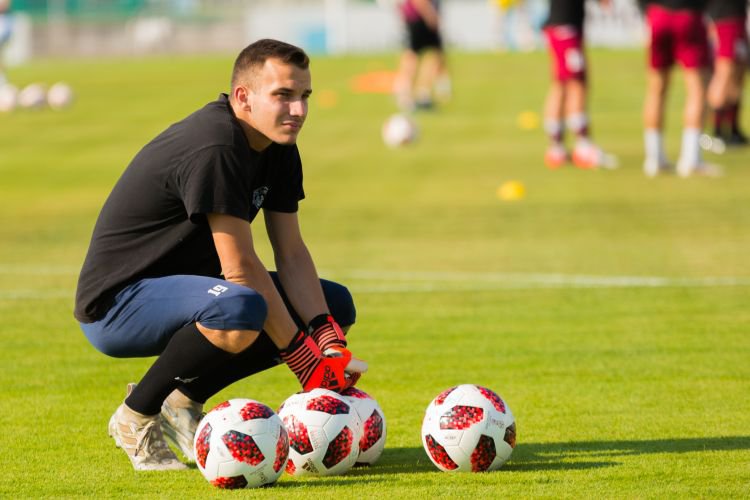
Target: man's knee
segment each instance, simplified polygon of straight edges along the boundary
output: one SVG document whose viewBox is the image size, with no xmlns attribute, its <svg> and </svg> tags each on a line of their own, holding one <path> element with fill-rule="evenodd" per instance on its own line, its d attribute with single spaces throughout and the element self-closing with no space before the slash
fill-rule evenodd
<svg viewBox="0 0 750 500">
<path fill-rule="evenodd" d="M 332 315 L 336 320 L 344 329 L 348 329 L 356 320 L 356 310 L 353 298 L 347 287 L 338 283 L 325 280 L 321 280 L 327 304 Z"/>
<path fill-rule="evenodd" d="M 197 320 L 203 327 L 213 330 L 244 330 L 257 331 L 261 330 L 266 319 L 267 313 L 267 305 L 262 295 L 250 289 L 225 295 L 220 295 L 213 299 L 211 307 L 198 316 Z"/>
</svg>

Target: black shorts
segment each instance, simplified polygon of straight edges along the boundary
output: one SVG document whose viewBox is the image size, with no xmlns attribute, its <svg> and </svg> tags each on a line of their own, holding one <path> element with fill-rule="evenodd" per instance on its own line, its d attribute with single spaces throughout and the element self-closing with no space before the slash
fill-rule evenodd
<svg viewBox="0 0 750 500">
<path fill-rule="evenodd" d="M 422 19 L 415 21 L 406 23 L 408 42 L 408 47 L 413 51 L 417 53 L 427 49 L 432 49 L 443 50 L 442 39 L 439 31 L 431 29 Z"/>
</svg>

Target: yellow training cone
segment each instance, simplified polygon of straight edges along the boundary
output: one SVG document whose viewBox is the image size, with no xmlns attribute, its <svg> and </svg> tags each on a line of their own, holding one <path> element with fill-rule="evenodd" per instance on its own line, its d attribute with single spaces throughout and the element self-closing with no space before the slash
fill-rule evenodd
<svg viewBox="0 0 750 500">
<path fill-rule="evenodd" d="M 499 186 L 496 193 L 498 198 L 504 201 L 514 201 L 519 200 L 525 197 L 526 191 L 525 186 L 520 181 L 512 181 L 505 182 Z"/>
</svg>

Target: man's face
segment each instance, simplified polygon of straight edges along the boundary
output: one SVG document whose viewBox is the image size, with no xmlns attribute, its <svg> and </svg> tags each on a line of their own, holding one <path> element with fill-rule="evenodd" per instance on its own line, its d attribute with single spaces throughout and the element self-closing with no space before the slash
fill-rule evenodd
<svg viewBox="0 0 750 500">
<path fill-rule="evenodd" d="M 306 118 L 308 110 L 308 98 L 312 91 L 311 86 L 311 77 L 309 69 L 302 69 L 292 64 L 287 64 L 275 58 L 266 61 L 263 67 L 257 70 L 249 83 L 248 92 L 248 103 L 250 107 L 248 118 L 249 125 L 271 142 L 287 145 L 294 144 Z"/>
</svg>

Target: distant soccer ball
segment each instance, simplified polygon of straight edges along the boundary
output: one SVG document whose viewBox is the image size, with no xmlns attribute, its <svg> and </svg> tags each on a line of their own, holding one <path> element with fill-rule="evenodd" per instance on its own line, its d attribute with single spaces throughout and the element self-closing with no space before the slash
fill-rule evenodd
<svg viewBox="0 0 750 500">
<path fill-rule="evenodd" d="M 215 486 L 228 489 L 254 487 L 270 484 L 275 482 L 283 472 L 288 456 L 289 445 L 287 432 L 279 416 L 267 405 L 251 399 L 232 399 L 216 406 L 202 419 L 197 428 L 194 440 L 194 451 L 198 468 L 206 479 Z"/>
<path fill-rule="evenodd" d="M 51 86 L 47 92 L 47 103 L 52 109 L 59 110 L 63 109 L 71 105 L 74 99 L 74 95 L 71 87 L 64 82 L 57 82 Z"/>
<path fill-rule="evenodd" d="M 37 83 L 32 83 L 23 88 L 18 95 L 18 105 L 23 108 L 32 109 L 38 109 L 44 107 L 46 103 L 46 91 L 44 85 Z"/>
<path fill-rule="evenodd" d="M 356 463 L 361 464 L 374 464 L 379 458 L 384 450 L 386 439 L 386 421 L 385 416 L 378 402 L 367 393 L 355 387 L 351 387 L 340 394 L 353 406 L 359 417 L 361 424 L 361 431 L 359 435 L 354 437 L 359 440 L 359 453 Z"/>
<path fill-rule="evenodd" d="M 10 84 L 7 84 L 0 86 L 0 112 L 8 112 L 13 111 L 17 107 L 18 103 L 18 89 L 14 86 Z"/>
<path fill-rule="evenodd" d="M 355 409 L 344 397 L 332 391 L 321 389 L 315 389 L 309 392 L 294 394 L 284 402 L 278 412 L 289 434 L 290 446 L 286 471 L 293 476 L 312 474 L 325 476 L 345 473 L 354 465 L 359 453 L 359 442 L 357 438 L 360 432 L 360 421 Z"/>
<path fill-rule="evenodd" d="M 381 130 L 383 140 L 387 146 L 394 148 L 409 144 L 415 141 L 417 137 L 417 127 L 413 120 L 406 115 L 402 114 L 394 114 L 387 119 L 383 125 Z"/>
<path fill-rule="evenodd" d="M 516 427 L 514 418 L 510 409 L 496 393 L 486 388 L 470 384 L 465 384 L 443 391 L 427 407 L 422 427 L 422 443 L 432 462 L 442 471 L 475 472 L 498 470 L 509 458 L 516 444 Z"/>
</svg>

